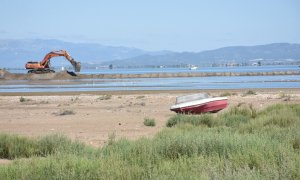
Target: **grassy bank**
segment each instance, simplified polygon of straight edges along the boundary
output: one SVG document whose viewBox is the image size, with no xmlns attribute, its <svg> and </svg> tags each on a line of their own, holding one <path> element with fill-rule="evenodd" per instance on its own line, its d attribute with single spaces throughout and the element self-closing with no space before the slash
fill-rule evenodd
<svg viewBox="0 0 300 180">
<path fill-rule="evenodd" d="M 123 139 L 117 141 L 113 138 L 110 138 L 108 145 L 100 149 L 93 148 L 60 135 L 53 135 L 35 139 L 31 139 L 14 135 L 0 135 L 0 158 L 14 159 L 14 163 L 7 165 L 0 165 L 0 179 L 172 179 L 252 179 L 300 179 L 300 104 L 295 105 L 275 105 L 258 112 L 250 106 L 244 105 L 233 108 L 226 112 L 216 115 L 176 115 L 170 118 L 166 124 L 167 128 L 160 132 L 153 138 L 142 138 L 135 141 L 130 141 Z"/>
</svg>

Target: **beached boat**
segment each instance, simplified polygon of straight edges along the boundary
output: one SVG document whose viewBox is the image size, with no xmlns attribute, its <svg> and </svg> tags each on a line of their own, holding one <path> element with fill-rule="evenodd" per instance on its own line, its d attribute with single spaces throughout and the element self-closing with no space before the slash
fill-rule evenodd
<svg viewBox="0 0 300 180">
<path fill-rule="evenodd" d="M 206 94 L 191 94 L 193 95 L 189 95 L 181 96 L 176 98 L 176 104 L 172 106 L 171 106 L 170 110 L 176 112 L 176 113 L 193 114 L 207 113 L 209 112 L 214 113 L 219 111 L 227 107 L 228 103 L 228 98 L 226 97 L 210 97 Z"/>
</svg>

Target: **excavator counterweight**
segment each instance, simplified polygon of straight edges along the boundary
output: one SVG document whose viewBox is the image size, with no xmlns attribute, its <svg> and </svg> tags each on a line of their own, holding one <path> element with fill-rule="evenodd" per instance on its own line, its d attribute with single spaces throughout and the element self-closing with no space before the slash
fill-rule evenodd
<svg viewBox="0 0 300 180">
<path fill-rule="evenodd" d="M 55 72 L 55 71 L 50 69 L 50 60 L 52 57 L 63 56 L 71 63 L 75 71 L 76 72 L 80 72 L 81 67 L 81 63 L 76 61 L 69 55 L 67 51 L 63 50 L 58 50 L 60 51 L 53 51 L 47 54 L 41 62 L 33 62 L 31 61 L 26 63 L 25 68 L 30 70 L 27 72 L 30 73 L 37 73 L 39 74 L 44 73 L 48 73 Z"/>
</svg>

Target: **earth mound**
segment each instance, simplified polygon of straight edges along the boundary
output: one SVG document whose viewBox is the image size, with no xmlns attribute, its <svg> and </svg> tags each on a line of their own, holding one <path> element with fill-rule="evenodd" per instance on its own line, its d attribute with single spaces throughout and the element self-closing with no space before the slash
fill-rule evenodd
<svg viewBox="0 0 300 180">
<path fill-rule="evenodd" d="M 10 72 L 8 72 L 8 71 L 4 69 L 0 69 L 0 79 L 4 79 L 6 75 L 10 74 Z"/>
<path fill-rule="evenodd" d="M 6 70 L 0 69 L 0 79 L 11 80 L 48 80 L 65 79 L 73 79 L 79 77 L 73 72 L 63 71 L 56 73 L 34 74 L 36 73 L 23 74 L 17 73 L 11 73 Z"/>
</svg>

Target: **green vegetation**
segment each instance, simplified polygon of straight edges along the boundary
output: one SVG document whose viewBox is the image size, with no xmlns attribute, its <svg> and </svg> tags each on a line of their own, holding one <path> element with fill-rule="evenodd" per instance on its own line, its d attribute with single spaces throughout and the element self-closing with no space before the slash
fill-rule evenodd
<svg viewBox="0 0 300 180">
<path fill-rule="evenodd" d="M 99 100 L 108 100 L 112 98 L 112 95 L 103 95 L 98 98 L 96 99 Z"/>
<path fill-rule="evenodd" d="M 195 126 L 219 127 L 221 126 L 226 127 L 238 126 L 243 123 L 248 123 L 251 119 L 256 117 L 257 113 L 255 109 L 250 105 L 248 106 L 244 105 L 240 105 L 232 108 L 224 113 L 218 115 L 220 116 L 215 117 L 211 114 L 193 115 L 186 115 L 178 114 L 172 117 L 168 120 L 166 125 L 167 127 L 171 127 L 180 124 L 191 124 Z"/>
<path fill-rule="evenodd" d="M 141 96 L 137 96 L 136 99 L 142 99 L 146 97 L 143 95 Z"/>
<path fill-rule="evenodd" d="M 155 119 L 149 118 L 145 118 L 144 121 L 144 125 L 147 126 L 155 126 L 156 124 Z"/>
<path fill-rule="evenodd" d="M 111 144 L 115 143 L 116 139 L 116 135 L 114 131 L 113 133 L 109 134 L 108 139 L 108 145 L 113 145 Z"/>
<path fill-rule="evenodd" d="M 123 139 L 115 140 L 115 134 L 110 135 L 108 144 L 100 149 L 93 148 L 59 135 L 53 135 L 35 139 L 31 139 L 14 135 L 0 135 L 0 158 L 17 159 L 10 165 L 0 165 L 0 179 L 300 179 L 300 104 L 286 105 L 280 104 L 271 106 L 261 111 L 256 111 L 252 106 L 240 105 L 217 115 L 206 114 L 194 116 L 188 115 L 176 115 L 169 119 L 167 126 L 171 127 L 163 130 L 152 138 L 141 138 L 135 141 L 131 141 Z"/>
<path fill-rule="evenodd" d="M 234 93 L 230 92 L 225 92 L 220 94 L 221 97 L 232 96 L 237 95 L 237 93 L 233 92 Z"/>
<path fill-rule="evenodd" d="M 31 101 L 31 99 L 26 98 L 25 99 L 22 95 L 19 100 L 21 102 Z"/>
<path fill-rule="evenodd" d="M 252 90 L 249 90 L 243 94 L 243 96 L 252 95 L 256 95 L 256 92 Z"/>
<path fill-rule="evenodd" d="M 66 153 L 79 154 L 85 152 L 83 151 L 88 148 L 83 144 L 78 142 L 74 142 L 62 135 L 50 135 L 36 139 L 31 139 L 15 135 L 0 134 L 0 158 L 11 159 L 21 158 L 38 157 L 38 156 L 43 157 L 59 153 Z"/>
</svg>

